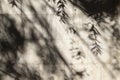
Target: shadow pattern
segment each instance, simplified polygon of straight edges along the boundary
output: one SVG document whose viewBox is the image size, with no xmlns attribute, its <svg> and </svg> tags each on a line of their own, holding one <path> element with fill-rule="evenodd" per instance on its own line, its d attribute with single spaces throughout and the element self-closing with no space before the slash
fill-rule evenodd
<svg viewBox="0 0 120 80">
<path fill-rule="evenodd" d="M 26 38 L 25 35 L 21 35 L 24 33 L 19 32 L 21 31 L 16 28 L 17 27 L 16 22 L 10 15 L 11 14 L 1 14 L 0 17 L 0 59 L 0 80 L 4 79 L 3 78 L 3 76 L 7 75 L 15 79 L 16 80 L 43 80 L 42 75 L 40 72 L 33 68 L 30 68 L 28 64 L 24 63 L 23 65 L 22 63 L 20 68 L 19 65 L 19 58 L 20 58 L 17 52 L 20 52 L 24 54 L 24 46 L 26 45 L 25 42 L 33 42 L 37 47 L 37 54 L 42 61 L 43 64 L 46 72 L 49 74 L 54 74 L 58 72 L 56 71 L 60 68 L 61 62 L 71 70 L 71 69 L 68 64 L 61 55 L 59 50 L 56 46 L 54 40 L 54 38 L 50 30 L 50 25 L 45 16 L 39 15 L 37 14 L 39 14 L 34 7 L 33 7 L 31 3 L 28 7 L 31 11 L 32 12 L 33 20 L 34 21 L 31 21 L 24 12 L 23 10 L 22 15 L 22 20 L 24 20 L 23 24 L 22 22 L 22 27 L 25 28 L 30 26 L 30 38 Z M 108 23 L 104 21 L 104 17 L 106 17 L 104 14 L 104 13 L 108 15 L 106 16 L 111 16 L 111 17 L 115 16 L 118 12 L 117 11 L 117 7 L 119 4 L 119 0 L 96 0 L 70 0 L 71 3 L 75 6 L 82 10 L 87 15 L 94 18 L 97 21 L 101 21 L 106 23 Z M 112 34 L 116 41 L 119 41 L 120 39 L 120 34 L 119 36 L 120 31 L 118 26 L 117 28 L 115 24 L 114 26 L 111 26 L 113 30 L 113 32 Z M 42 34 L 44 33 L 39 32 L 33 23 L 34 23 L 35 20 L 46 33 L 48 37 L 47 38 Z M 64 71 L 64 80 L 72 80 L 72 77 L 71 79 L 69 78 L 68 77 Z M 83 77 L 84 76 L 82 72 L 75 73 L 81 77 Z M 39 42 L 40 39 L 44 41 L 45 42 L 45 46 L 40 43 Z M 12 6 L 15 6 L 15 0 L 12 0 Z M 50 80 L 54 80 L 54 78 L 49 78 Z M 119 70 L 119 67 L 115 68 Z M 101 26 L 100 29 L 103 29 Z M 26 24 L 29 23 L 30 25 Z M 75 30 L 74 32 L 76 32 Z M 117 42 L 116 44 L 118 44 Z M 117 22 L 116 23 L 117 25 Z M 118 46 L 119 48 L 119 45 Z"/>
</svg>

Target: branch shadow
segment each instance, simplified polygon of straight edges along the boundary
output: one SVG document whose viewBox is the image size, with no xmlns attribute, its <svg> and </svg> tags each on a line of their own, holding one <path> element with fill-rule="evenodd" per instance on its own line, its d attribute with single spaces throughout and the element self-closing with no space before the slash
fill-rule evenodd
<svg viewBox="0 0 120 80">
<path fill-rule="evenodd" d="M 41 76 L 42 76 L 40 72 L 33 68 L 31 69 L 28 64 L 22 64 L 21 63 L 22 67 L 19 67 L 19 61 L 20 55 L 19 57 L 18 52 L 24 53 L 25 55 L 24 50 L 26 43 L 26 42 L 30 42 L 34 43 L 37 47 L 37 54 L 42 61 L 44 67 L 46 72 L 50 74 L 55 74 L 60 67 L 61 64 L 59 63 L 63 62 L 63 64 L 67 66 L 70 69 L 67 62 L 64 59 L 61 55 L 61 54 L 56 45 L 55 46 L 54 38 L 50 29 L 50 25 L 45 16 L 40 15 L 32 5 L 33 4 L 29 4 L 31 5 L 27 7 L 31 10 L 31 13 L 33 17 L 33 21 L 28 18 L 26 14 L 25 14 L 23 10 L 21 16 L 20 16 L 22 20 L 23 20 L 22 25 L 23 31 L 24 29 L 25 28 L 30 26 L 26 24 L 29 23 L 31 27 L 30 30 L 30 38 L 26 38 L 25 33 L 24 34 L 21 32 L 22 30 L 18 30 L 17 27 L 18 25 L 15 24 L 16 22 L 14 18 L 9 14 L 1 14 L 0 17 L 1 21 L 0 26 L 2 35 L 0 35 L 0 80 L 3 80 L 3 77 L 7 75 L 16 80 L 43 80 Z M 44 30 L 48 37 L 45 37 L 42 32 L 39 32 L 39 31 L 34 24 L 34 20 L 38 22 L 40 28 L 41 28 Z M 45 43 L 45 45 L 42 45 L 42 43 L 39 43 L 39 40 L 43 40 Z M 51 8 L 53 8 L 49 6 L 51 5 L 47 5 Z"/>
</svg>

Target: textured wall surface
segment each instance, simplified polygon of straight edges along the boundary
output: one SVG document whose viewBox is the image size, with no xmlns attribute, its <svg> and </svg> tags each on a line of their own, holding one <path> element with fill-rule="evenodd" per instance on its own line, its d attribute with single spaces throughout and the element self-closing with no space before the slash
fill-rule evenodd
<svg viewBox="0 0 120 80">
<path fill-rule="evenodd" d="M 120 21 L 119 0 L 109 0 L 111 1 L 105 0 L 106 1 L 100 0 L 69 0 L 0 0 L 0 80 L 120 80 Z"/>
</svg>

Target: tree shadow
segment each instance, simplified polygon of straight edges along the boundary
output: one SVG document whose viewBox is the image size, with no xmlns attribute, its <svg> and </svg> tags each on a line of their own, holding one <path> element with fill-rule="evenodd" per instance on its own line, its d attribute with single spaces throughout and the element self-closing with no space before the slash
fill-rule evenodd
<svg viewBox="0 0 120 80">
<path fill-rule="evenodd" d="M 113 52 L 109 53 L 110 55 L 110 57 L 117 56 L 119 55 L 120 41 L 120 31 L 119 24 L 120 26 L 118 19 L 120 12 L 119 14 L 120 10 L 119 12 L 120 1 L 118 0 L 70 0 L 70 3 L 77 7 L 79 9 L 83 11 L 83 13 L 89 17 L 90 17 L 95 20 L 98 26 L 95 27 L 99 27 L 99 28 L 103 34 L 104 33 L 106 32 L 104 31 L 108 31 L 110 33 L 112 42 L 111 43 L 112 47 L 113 46 L 112 48 L 116 49 L 116 53 L 113 49 L 109 49 Z M 102 65 L 107 72 L 113 77 L 111 78 L 115 78 L 115 74 L 109 69 L 107 67 L 105 63 L 103 63 L 95 54 L 96 60 L 98 60 L 101 65 L 102 63 Z M 117 64 L 116 66 L 113 64 L 110 66 L 114 67 L 118 67 L 116 68 L 118 72 L 119 70 L 119 62 L 117 57 L 115 57 L 115 60 L 117 60 L 115 64 Z M 104 36 L 101 35 L 101 39 L 102 37 L 105 41 Z M 87 47 L 88 46 L 85 42 L 83 39 L 84 45 L 85 43 Z M 108 24 L 107 27 L 102 24 Z M 105 19 L 110 20 L 109 22 L 105 21 L 107 20 Z M 114 23 L 112 26 L 111 23 L 114 22 Z M 79 36 L 78 36 L 78 37 L 82 38 Z M 109 19 L 106 18 L 111 18 Z M 114 43 L 114 47 L 113 45 Z"/>
<path fill-rule="evenodd" d="M 75 6 L 82 10 L 86 15 L 91 16 L 92 16 L 96 19 L 100 17 L 102 18 L 103 16 L 103 18 L 107 16 L 104 15 L 105 12 L 107 15 L 108 16 L 112 16 L 112 17 L 116 15 L 117 13 L 118 15 L 118 10 L 119 0 L 70 0 L 71 3 Z"/>
<path fill-rule="evenodd" d="M 20 57 L 18 54 L 18 52 L 25 54 L 24 51 L 24 47 L 25 49 L 26 42 L 30 42 L 34 43 L 37 47 L 37 54 L 42 61 L 44 67 L 46 72 L 50 74 L 55 74 L 60 67 L 61 63 L 60 65 L 61 61 L 63 66 L 64 65 L 68 67 L 70 69 L 67 62 L 64 59 L 61 55 L 61 54 L 56 45 L 55 46 L 54 38 L 50 29 L 50 25 L 45 16 L 40 15 L 32 5 L 31 3 L 29 7 L 28 7 L 31 11 L 31 13 L 33 17 L 33 21 L 28 18 L 26 14 L 25 14 L 23 10 L 21 16 L 20 16 L 23 21 L 21 26 L 23 29 L 27 27 L 31 27 L 30 32 L 30 39 L 26 38 L 25 33 L 21 32 L 23 30 L 18 30 L 15 19 L 9 14 L 1 14 L 0 17 L 2 22 L 0 23 L 1 27 L 0 26 L 2 33 L 1 31 L 2 35 L 0 37 L 0 73 L 0 79 L 2 80 L 4 75 L 5 76 L 7 75 L 9 76 L 16 80 L 42 80 L 41 73 L 35 69 L 33 68 L 31 69 L 28 64 L 22 64 L 21 63 L 22 67 L 17 66 L 19 65 L 18 61 L 19 62 Z M 47 37 L 45 37 L 43 33 L 38 30 L 34 24 L 34 20 L 38 22 L 39 26 L 39 27 L 43 29 L 47 35 Z M 42 45 L 42 43 L 39 43 L 39 40 L 43 40 L 45 44 L 46 45 Z M 27 25 L 28 22 L 31 25 Z"/>
<path fill-rule="evenodd" d="M 17 25 L 15 25 L 16 21 L 11 16 L 11 15 L 6 14 L 2 14 L 1 17 L 0 16 L 2 22 L 0 24 L 2 33 L 2 37 L 0 37 L 0 78 L 2 80 L 2 76 L 7 75 L 8 75 L 16 80 L 42 80 L 42 75 L 40 72 L 33 68 L 31 69 L 28 64 L 20 64 L 23 66 L 21 67 L 18 66 L 19 57 L 17 53 L 19 51 L 24 54 L 24 50 L 25 42 L 33 42 L 37 47 L 37 54 L 42 61 L 45 71 L 49 74 L 56 74 L 57 70 L 59 70 L 61 64 L 65 65 L 71 72 L 71 69 L 66 61 L 61 54 L 61 53 L 55 44 L 54 37 L 50 29 L 50 22 L 46 18 L 46 16 L 44 16 L 41 14 L 39 14 L 33 6 L 31 3 L 28 7 L 31 12 L 33 18 L 31 21 L 28 17 L 24 12 L 23 10 L 22 13 L 22 17 L 20 16 L 23 21 L 22 24 L 22 28 L 30 27 L 30 34 L 29 32 L 30 37 L 29 39 L 24 36 L 26 34 L 24 33 L 22 33 L 20 29 L 19 31 L 17 28 Z M 104 19 L 102 18 L 107 17 L 102 13 L 106 13 L 112 17 L 117 14 L 117 6 L 119 2 L 119 0 L 111 0 L 107 1 L 100 3 L 96 1 L 95 3 L 93 0 L 92 0 L 89 2 L 86 0 L 76 0 L 72 1 L 70 0 L 73 5 L 78 7 L 80 9 L 87 15 L 92 17 L 96 20 L 98 21 L 98 18 L 102 17 L 101 18 L 100 20 L 104 21 Z M 113 36 L 115 36 L 118 41 L 120 37 L 118 28 L 114 27 L 113 28 Z M 34 24 L 34 21 L 36 21 L 40 28 L 46 33 L 47 37 L 45 37 L 43 33 L 38 30 Z M 81 77 L 85 76 L 82 73 L 82 72 L 75 73 Z M 84 40 L 77 34 L 84 43 L 88 48 L 88 46 Z M 45 5 L 48 6 L 55 12 L 55 10 L 49 5 Z M 42 40 L 45 44 L 40 43 L 39 40 Z M 27 25 L 28 22 L 31 25 Z M 67 77 L 69 76 L 64 75 Z M 25 34 L 24 35 L 20 35 L 23 34 Z M 112 4 L 113 3 L 115 4 Z"/>
</svg>

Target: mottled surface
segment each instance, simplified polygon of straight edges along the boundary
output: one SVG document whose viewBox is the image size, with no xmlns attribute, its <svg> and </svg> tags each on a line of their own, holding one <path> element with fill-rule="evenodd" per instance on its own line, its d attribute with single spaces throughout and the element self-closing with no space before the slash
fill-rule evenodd
<svg viewBox="0 0 120 80">
<path fill-rule="evenodd" d="M 114 14 L 114 16 L 108 15 L 107 16 L 108 12 L 103 11 L 103 12 L 92 14 L 83 11 L 78 5 L 79 1 L 77 4 L 72 0 L 67 1 L 61 0 L 0 0 L 0 80 L 119 80 L 120 78 L 120 23 L 119 8 L 117 5 L 118 14 Z M 58 8 L 61 4 L 66 8 Z M 92 0 L 85 0 L 90 2 L 94 0 Z M 58 1 L 64 2 L 62 3 Z M 112 5 L 107 5 L 110 6 Z"/>
</svg>

